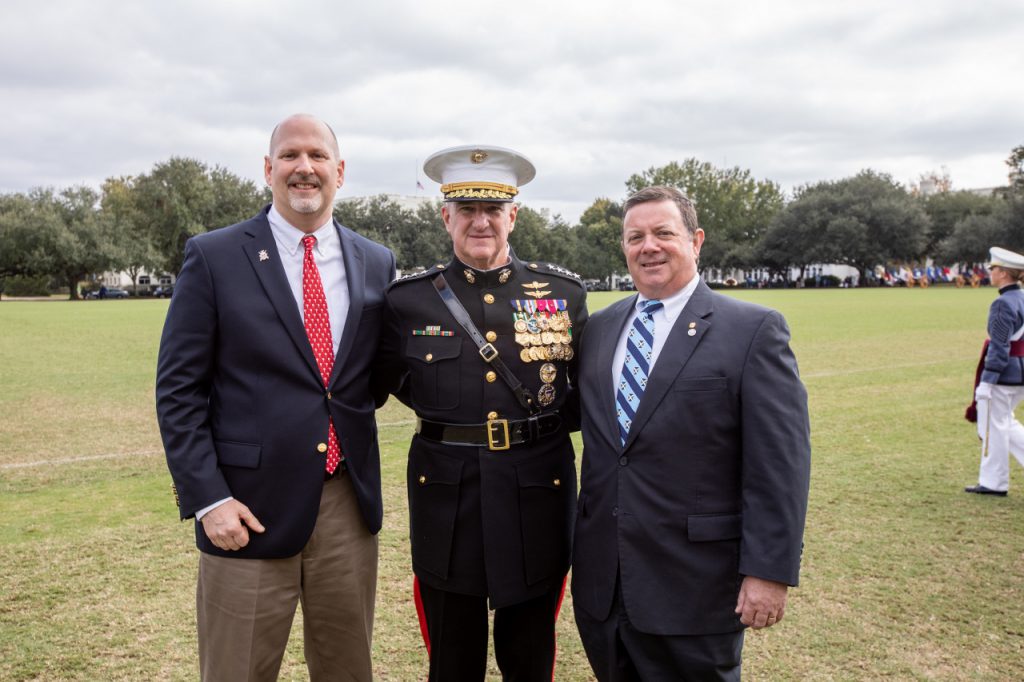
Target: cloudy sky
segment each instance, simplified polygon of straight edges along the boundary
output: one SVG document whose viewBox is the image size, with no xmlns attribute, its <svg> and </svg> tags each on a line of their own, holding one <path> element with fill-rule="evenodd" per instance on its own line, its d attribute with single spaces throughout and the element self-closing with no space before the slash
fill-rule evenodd
<svg viewBox="0 0 1024 682">
<path fill-rule="evenodd" d="M 1024 7 L 1020 0 L 802 1 L 521 0 L 503 3 L 376 0 L 290 3 L 238 0 L 5 2 L 0 12 L 0 191 L 79 184 L 97 186 L 108 176 L 140 174 L 172 156 L 191 156 L 262 183 L 262 161 L 271 128 L 287 114 L 303 110 L 321 116 L 337 130 L 348 167 L 342 197 L 386 193 L 414 195 L 419 179 L 432 197 L 438 188 L 420 172 L 423 159 L 438 148 L 485 142 L 520 150 L 537 164 L 538 178 L 521 192 L 524 203 L 574 219 L 598 196 L 621 199 L 630 174 L 693 156 L 721 167 L 739 166 L 790 191 L 801 184 L 847 176 L 871 167 L 907 184 L 929 171 L 948 171 L 956 189 L 1005 184 L 1007 155 L 1024 141 Z"/>
</svg>

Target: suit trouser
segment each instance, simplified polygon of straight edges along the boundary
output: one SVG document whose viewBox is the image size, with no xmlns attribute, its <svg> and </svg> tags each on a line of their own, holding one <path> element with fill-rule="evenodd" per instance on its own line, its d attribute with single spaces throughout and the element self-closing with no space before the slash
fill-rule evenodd
<svg viewBox="0 0 1024 682">
<path fill-rule="evenodd" d="M 1014 417 L 1014 410 L 1024 398 L 1024 386 L 998 385 L 992 385 L 992 393 L 990 398 L 977 401 L 978 417 L 977 426 L 982 442 L 982 451 L 978 481 L 980 485 L 993 490 L 1002 491 L 1008 490 L 1010 481 L 1009 458 L 1011 453 L 1024 467 L 1024 426 Z"/>
<path fill-rule="evenodd" d="M 351 680 L 369 682 L 372 678 L 370 654 L 377 572 L 378 538 L 368 532 L 359 510 L 349 476 L 341 474 L 324 483 L 316 525 L 308 543 L 298 555 L 283 559 L 243 559 L 200 554 L 197 594 L 200 669 L 203 680 L 276 680 L 281 664 L 297 604 L 301 599 L 304 625 L 304 652 L 311 680 Z"/>
<path fill-rule="evenodd" d="M 579 607 L 575 608 L 575 618 L 584 648 L 593 671 L 600 682 L 646 682 L 739 681 L 741 673 L 741 656 L 744 637 L 744 630 L 719 634 L 685 636 L 681 635 L 658 635 L 641 632 L 632 625 L 623 605 L 621 591 L 617 581 L 615 599 L 610 615 L 604 620 L 596 620 Z"/>
<path fill-rule="evenodd" d="M 429 655 L 429 682 L 481 682 L 485 679 L 487 664 L 488 634 L 487 598 L 449 592 L 430 587 L 417 578 L 415 582 L 416 603 Z M 564 590 L 564 582 L 551 592 L 523 603 L 495 609 L 494 626 L 495 658 L 504 682 L 552 682 L 555 657 L 555 626 Z"/>
</svg>

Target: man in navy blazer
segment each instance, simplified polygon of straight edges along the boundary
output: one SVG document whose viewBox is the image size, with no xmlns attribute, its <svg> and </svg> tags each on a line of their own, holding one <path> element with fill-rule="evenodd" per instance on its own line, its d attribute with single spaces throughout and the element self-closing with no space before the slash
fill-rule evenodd
<svg viewBox="0 0 1024 682">
<path fill-rule="evenodd" d="M 599 680 L 739 680 L 744 627 L 767 628 L 783 618 L 788 586 L 797 584 L 809 481 L 810 451 L 806 396 L 789 343 L 788 327 L 779 313 L 712 292 L 696 273 L 703 237 L 692 202 L 673 187 L 650 187 L 634 194 L 624 203 L 623 250 L 638 293 L 591 316 L 581 342 L 580 387 L 584 451 L 574 544 L 572 595 L 577 622 L 589 660 Z"/>
<path fill-rule="evenodd" d="M 158 418 L 182 519 L 195 517 L 200 560 L 197 597 L 200 665 L 203 680 L 276 679 L 298 599 L 302 599 L 306 658 L 312 679 L 371 680 L 370 652 L 377 567 L 377 536 L 382 520 L 379 455 L 374 410 L 387 396 L 375 393 L 371 376 L 381 328 L 383 291 L 396 272 L 393 253 L 333 221 L 333 199 L 345 176 L 335 133 L 324 123 L 308 115 L 293 115 L 274 128 L 264 171 L 274 203 L 250 220 L 190 238 L 161 339 L 156 387 Z"/>
</svg>

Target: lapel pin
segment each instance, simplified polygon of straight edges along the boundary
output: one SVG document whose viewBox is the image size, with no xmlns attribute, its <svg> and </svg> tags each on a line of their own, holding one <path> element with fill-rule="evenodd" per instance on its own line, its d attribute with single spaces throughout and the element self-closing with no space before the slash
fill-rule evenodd
<svg viewBox="0 0 1024 682">
<path fill-rule="evenodd" d="M 269 260 L 269 256 L 267 250 L 259 250 L 258 255 L 259 261 L 261 262 Z"/>
</svg>

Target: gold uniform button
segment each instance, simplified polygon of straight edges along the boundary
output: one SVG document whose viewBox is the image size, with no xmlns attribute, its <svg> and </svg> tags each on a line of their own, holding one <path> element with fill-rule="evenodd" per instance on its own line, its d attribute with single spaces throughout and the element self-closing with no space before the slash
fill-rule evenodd
<svg viewBox="0 0 1024 682">
<path fill-rule="evenodd" d="M 495 298 L 492 294 L 488 293 L 483 298 L 486 304 L 493 304 L 495 300 Z"/>
<path fill-rule="evenodd" d="M 560 487 L 561 483 L 560 479 L 557 479 L 557 478 L 553 480 L 553 485 L 556 487 Z"/>
<path fill-rule="evenodd" d="M 489 420 L 493 420 L 498 418 L 498 413 L 494 411 L 492 411 L 488 413 L 487 418 Z"/>
<path fill-rule="evenodd" d="M 327 400 L 331 400 L 332 398 L 332 394 L 329 390 L 326 395 Z"/>
<path fill-rule="evenodd" d="M 317 448 L 318 452 L 323 453 L 327 452 L 328 447 L 326 443 L 321 442 L 317 446 Z"/>
<path fill-rule="evenodd" d="M 494 342 L 497 338 L 497 334 L 493 331 L 488 331 L 485 336 L 487 341 L 490 342 Z"/>
<path fill-rule="evenodd" d="M 428 362 L 430 362 L 433 358 L 433 357 L 432 353 L 427 353 L 425 356 L 425 360 Z"/>
<path fill-rule="evenodd" d="M 497 376 L 495 372 L 493 371 L 488 371 L 485 376 L 486 380 L 488 383 L 492 383 L 496 380 Z"/>
<path fill-rule="evenodd" d="M 427 479 L 424 475 L 420 475 L 418 479 L 419 484 L 421 485 L 425 484 Z"/>
</svg>

